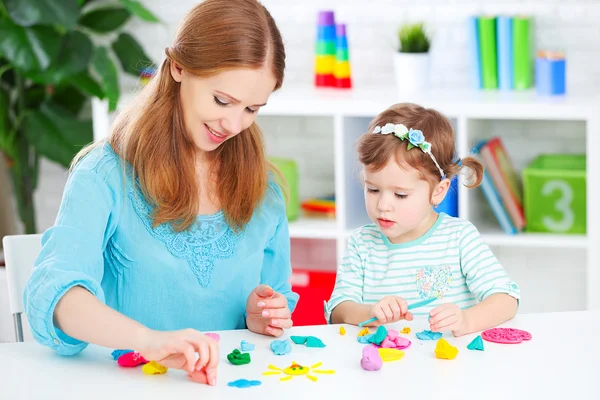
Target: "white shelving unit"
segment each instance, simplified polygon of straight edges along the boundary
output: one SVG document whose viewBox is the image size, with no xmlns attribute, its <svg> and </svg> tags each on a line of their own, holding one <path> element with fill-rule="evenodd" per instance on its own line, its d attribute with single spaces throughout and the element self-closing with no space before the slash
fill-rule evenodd
<svg viewBox="0 0 600 400">
<path fill-rule="evenodd" d="M 319 89 L 308 86 L 285 86 L 272 95 L 267 106 L 260 111 L 260 119 L 293 117 L 298 118 L 324 117 L 331 118 L 333 123 L 334 171 L 336 202 L 336 219 L 326 220 L 302 218 L 290 223 L 290 235 L 296 239 L 335 240 L 338 261 L 343 257 L 347 238 L 352 230 L 369 221 L 364 208 L 363 191 L 356 177 L 358 166 L 355 153 L 355 142 L 365 131 L 369 122 L 374 116 L 394 103 L 406 101 L 437 109 L 449 117 L 455 126 L 457 138 L 457 151 L 461 157 L 468 155 L 470 147 L 479 139 L 496 135 L 489 126 L 508 126 L 509 131 L 502 132 L 503 140 L 522 142 L 532 141 L 531 148 L 522 150 L 531 159 L 539 153 L 534 143 L 542 143 L 541 147 L 559 150 L 563 147 L 560 140 L 569 141 L 572 133 L 575 143 L 570 149 L 587 153 L 587 235 L 566 235 L 526 233 L 506 236 L 500 229 L 479 189 L 470 190 L 461 185 L 459 191 L 459 216 L 470 220 L 478 227 L 487 243 L 496 251 L 512 252 L 511 260 L 525 253 L 542 263 L 558 262 L 551 259 L 557 252 L 564 257 L 564 265 L 555 268 L 568 268 L 571 263 L 584 264 L 585 296 L 583 308 L 600 310 L 600 187 L 592 183 L 600 174 L 600 96 L 584 93 L 552 98 L 538 98 L 533 91 L 507 93 L 460 90 L 434 90 L 414 96 L 403 96 L 397 93 L 393 85 L 382 87 L 355 88 L 351 90 Z M 97 137 L 106 131 L 110 118 L 104 107 L 96 105 L 94 115 Z M 541 124 L 542 128 L 535 131 L 533 139 L 511 128 L 523 124 Z M 551 131 L 556 123 L 559 129 L 566 128 L 564 137 L 545 136 L 544 126 Z M 517 268 L 528 268 L 531 259 L 524 259 Z M 125 97 L 122 104 L 130 101 Z"/>
</svg>

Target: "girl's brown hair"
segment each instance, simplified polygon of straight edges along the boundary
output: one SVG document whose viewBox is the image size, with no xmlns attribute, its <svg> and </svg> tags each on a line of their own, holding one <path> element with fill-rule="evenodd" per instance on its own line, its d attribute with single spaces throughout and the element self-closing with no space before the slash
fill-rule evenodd
<svg viewBox="0 0 600 400">
<path fill-rule="evenodd" d="M 123 159 L 131 164 L 143 194 L 153 207 L 153 226 L 168 222 L 178 231 L 187 229 L 195 220 L 198 214 L 199 192 L 195 168 L 196 152 L 192 141 L 185 129 L 179 93 L 181 85 L 173 79 L 169 69 L 172 62 L 197 76 L 207 77 L 236 68 L 269 68 L 276 79 L 275 91 L 280 88 L 284 79 L 285 51 L 280 33 L 270 13 L 257 0 L 206 0 L 193 8 L 183 20 L 172 46 L 166 49 L 166 57 L 155 77 L 146 85 L 130 108 L 122 113 L 117 120 L 109 140 L 112 147 Z M 268 162 L 260 129 L 254 124 L 225 142 L 210 155 L 216 180 L 216 194 L 228 223 L 237 231 L 249 222 L 256 207 L 264 198 L 268 185 L 268 171 L 273 169 Z"/>
<path fill-rule="evenodd" d="M 359 139 L 358 146 L 359 161 L 364 167 L 374 171 L 381 170 L 393 156 L 399 165 L 411 167 L 420 171 L 422 178 L 428 181 L 432 191 L 440 180 L 440 173 L 432 159 L 418 148 L 407 150 L 408 140 L 401 140 L 392 134 L 371 134 L 377 125 L 383 127 L 386 123 L 403 124 L 407 127 L 422 131 L 426 141 L 431 143 L 431 151 L 448 180 L 460 172 L 462 168 L 467 167 L 471 172 L 470 183 L 465 185 L 470 188 L 477 187 L 481 182 L 484 170 L 483 164 L 474 157 L 470 156 L 460 159 L 455 156 L 455 134 L 450 121 L 439 112 L 433 109 L 428 109 L 412 103 L 400 103 L 392 106 L 378 115 L 369 125 L 368 132 Z"/>
</svg>

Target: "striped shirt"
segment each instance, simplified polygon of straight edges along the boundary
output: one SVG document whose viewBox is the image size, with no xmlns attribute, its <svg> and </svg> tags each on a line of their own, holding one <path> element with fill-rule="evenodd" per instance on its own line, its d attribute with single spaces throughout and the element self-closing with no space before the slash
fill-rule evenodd
<svg viewBox="0 0 600 400">
<path fill-rule="evenodd" d="M 331 312 L 339 303 L 350 300 L 360 304 L 374 304 L 386 296 L 394 295 L 402 297 L 410 304 L 425 299 L 436 297 L 434 302 L 413 311 L 414 316 L 427 315 L 434 308 L 443 303 L 454 303 L 463 309 L 471 307 L 494 293 L 506 293 L 518 300 L 520 296 L 519 286 L 511 280 L 473 224 L 465 220 L 440 213 L 434 225 L 421 237 L 411 242 L 394 244 L 373 224 L 366 225 L 355 230 L 349 239 L 346 254 L 337 271 L 336 283 L 330 299 L 325 305 L 325 318 L 330 322 Z"/>
</svg>

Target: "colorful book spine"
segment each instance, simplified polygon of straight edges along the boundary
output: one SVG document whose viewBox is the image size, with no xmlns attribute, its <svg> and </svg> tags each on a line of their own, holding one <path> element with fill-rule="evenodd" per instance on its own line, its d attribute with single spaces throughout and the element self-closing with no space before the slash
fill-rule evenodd
<svg viewBox="0 0 600 400">
<path fill-rule="evenodd" d="M 476 16 L 472 16 L 468 18 L 468 48 L 470 56 L 471 76 L 471 85 L 473 89 L 478 90 L 482 88 L 481 66 L 481 62 L 478 27 L 478 20 Z"/>
<path fill-rule="evenodd" d="M 336 27 L 336 59 L 334 69 L 335 86 L 339 88 L 352 88 L 351 75 L 351 71 L 349 59 L 348 43 L 345 24 L 338 24 Z"/>
<path fill-rule="evenodd" d="M 530 17 L 514 17 L 512 25 L 513 53 L 513 80 L 514 78 L 513 88 L 519 90 L 529 89 L 532 85 L 533 59 L 531 38 L 532 30 L 531 32 L 532 25 Z"/>
<path fill-rule="evenodd" d="M 522 231 L 525 226 L 525 220 L 522 197 L 522 192 L 517 175 L 514 169 L 507 152 L 502 143 L 500 138 L 494 137 L 485 144 L 480 150 L 481 155 L 486 165 L 486 167 L 496 187 L 502 201 L 517 231 Z"/>
<path fill-rule="evenodd" d="M 512 17 L 500 16 L 497 20 L 497 45 L 499 87 L 502 90 L 511 90 L 514 88 L 513 83 L 513 51 L 512 28 Z"/>
<path fill-rule="evenodd" d="M 481 57 L 482 73 L 482 85 L 483 89 L 498 89 L 497 55 L 496 24 L 497 20 L 496 17 L 484 17 L 478 17 L 479 45 Z"/>
<path fill-rule="evenodd" d="M 488 203 L 502 230 L 507 234 L 513 235 L 517 233 L 517 230 L 513 224 L 500 197 L 499 193 L 487 169 L 484 172 L 482 179 L 481 186 L 482 191 Z M 474 152 L 481 155 L 481 149 L 488 143 L 485 141 L 480 141 L 475 147 Z"/>
<path fill-rule="evenodd" d="M 333 11 L 326 10 L 318 12 L 318 23 L 316 48 L 315 71 L 315 85 L 319 87 L 330 87 L 335 86 L 334 68 L 336 63 L 336 34 L 335 17 Z"/>
</svg>

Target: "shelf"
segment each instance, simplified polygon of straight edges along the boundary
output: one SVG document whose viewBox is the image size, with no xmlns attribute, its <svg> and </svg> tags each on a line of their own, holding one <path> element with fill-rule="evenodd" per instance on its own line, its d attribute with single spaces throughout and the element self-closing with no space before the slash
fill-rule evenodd
<svg viewBox="0 0 600 400">
<path fill-rule="evenodd" d="M 514 235 L 508 235 L 499 230 L 480 229 L 480 231 L 485 242 L 491 246 L 514 247 L 533 248 L 531 247 L 542 248 L 567 249 L 586 249 L 588 246 L 588 240 L 586 235 L 567 235 L 544 233 L 521 233 Z"/>
<path fill-rule="evenodd" d="M 569 94 L 562 96 L 538 96 L 534 90 L 504 92 L 496 90 L 479 91 L 463 88 L 437 88 L 413 94 L 400 94 L 392 84 L 384 87 L 368 86 L 358 86 L 350 90 L 327 88 L 316 88 L 309 85 L 285 85 L 272 95 L 267 106 L 261 109 L 260 115 L 317 116 L 329 116 L 338 115 L 350 117 L 373 117 L 392 104 L 400 102 L 412 102 L 437 109 L 451 117 L 458 117 L 492 119 L 509 119 L 584 120 L 596 114 L 600 101 L 600 95 L 588 89 L 578 90 L 570 90 Z"/>
<path fill-rule="evenodd" d="M 337 223 L 335 219 L 328 219 L 300 217 L 300 218 L 289 223 L 290 238 L 330 239 L 334 239 L 338 238 Z"/>
</svg>

